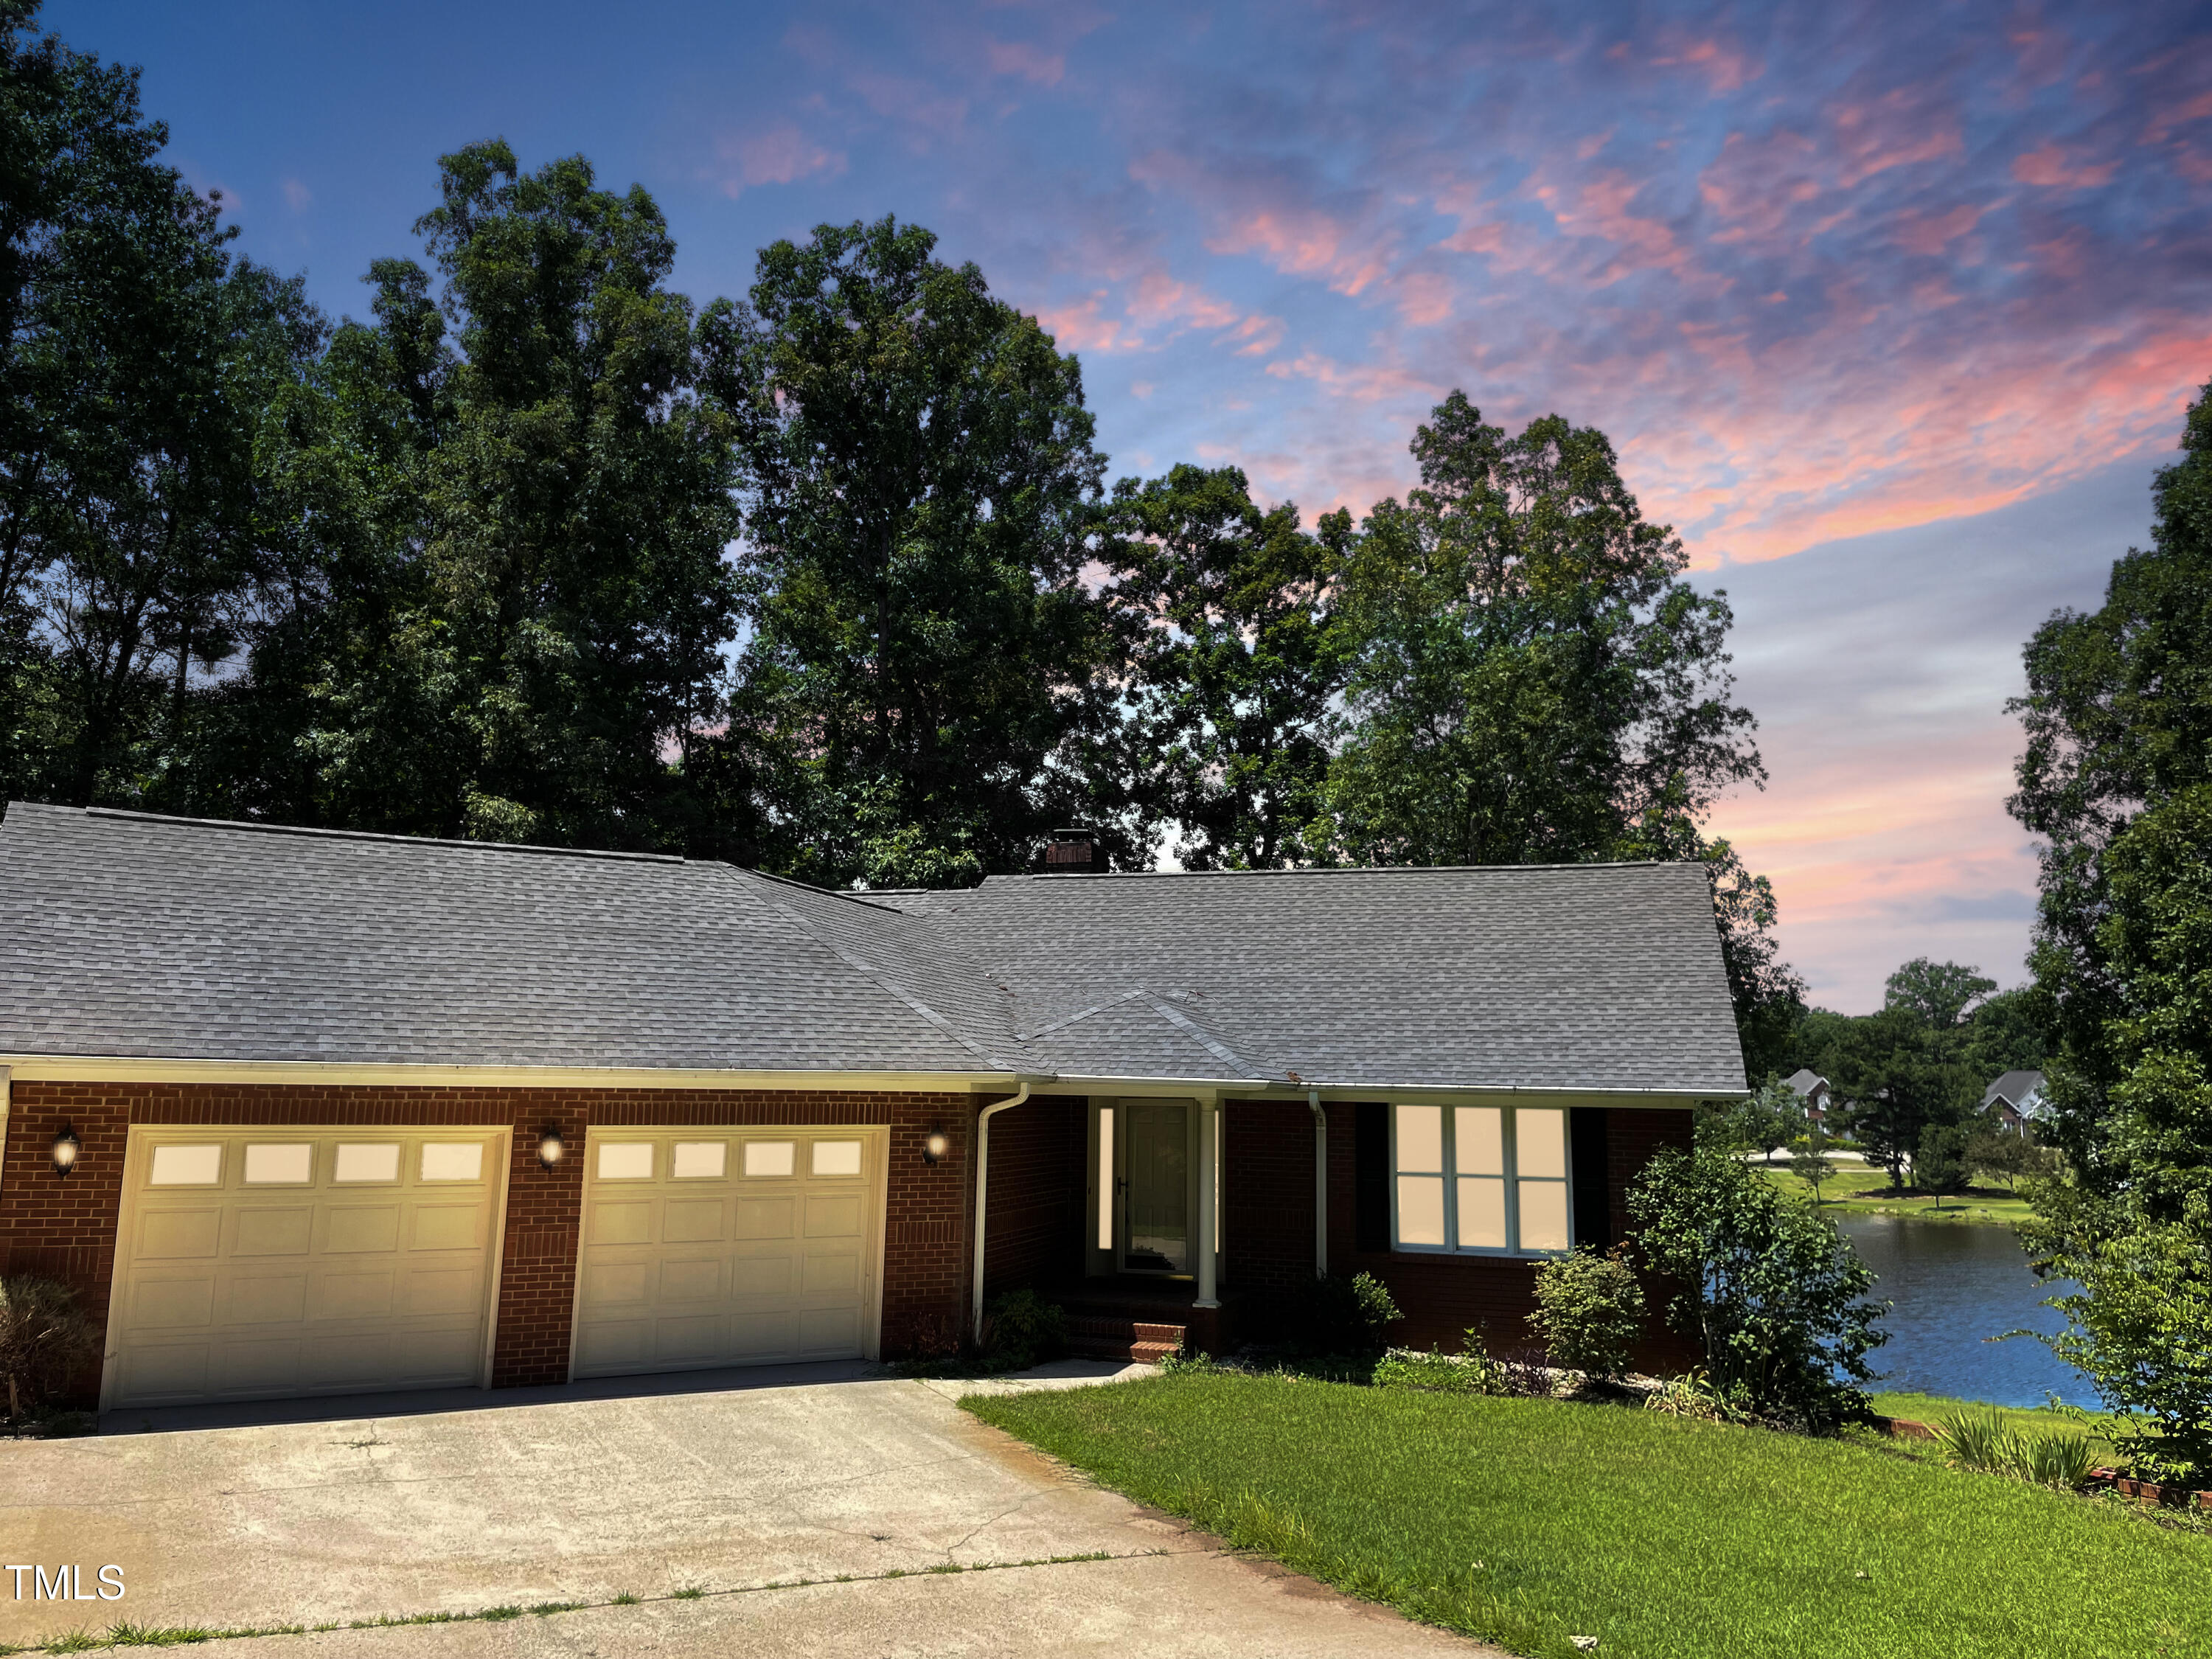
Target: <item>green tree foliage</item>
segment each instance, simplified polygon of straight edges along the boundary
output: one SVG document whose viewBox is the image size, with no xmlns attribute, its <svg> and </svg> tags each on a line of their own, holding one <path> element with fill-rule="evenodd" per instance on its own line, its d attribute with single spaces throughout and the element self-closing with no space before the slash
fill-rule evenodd
<svg viewBox="0 0 2212 1659">
<path fill-rule="evenodd" d="M 1996 987 L 1973 967 L 1916 957 L 1888 977 L 1884 1007 L 1874 1015 L 1856 1018 L 1814 1010 L 1793 1033 L 1790 1044 L 1795 1059 L 1828 1077 L 1839 1098 L 1841 1127 L 1888 1168 L 1893 1186 L 1903 1186 L 1905 1166 L 1917 1158 L 1931 1128 L 1942 1131 L 1930 1145 L 1949 1191 L 1964 1182 L 1964 1132 L 1987 1080 L 1971 1055 L 1975 1005 Z"/>
<path fill-rule="evenodd" d="M 2041 1070 L 2047 1058 L 2042 1000 L 2032 985 L 1990 995 L 1969 1016 L 1965 1049 L 1967 1063 L 1986 1083 L 2011 1070 Z"/>
<path fill-rule="evenodd" d="M 2054 1300 L 2070 1322 L 2053 1346 L 2094 1380 L 2109 1405 L 2155 1423 L 2169 1459 L 2212 1468 L 2212 387 L 2188 410 L 2179 462 L 2157 475 L 2153 547 L 2118 560 L 2099 611 L 2056 614 L 2027 645 L 2028 695 L 2017 703 L 2028 737 L 2011 811 L 2046 840 L 2033 965 L 2037 994 L 2059 1043 L 2047 1072 L 2055 1117 L 2046 1131 L 2067 1155 L 2063 1176 L 2037 1189 L 2038 1219 L 2023 1234 L 2054 1276 L 2079 1282 L 2080 1291 Z"/>
<path fill-rule="evenodd" d="M 1700 1137 L 1718 1145 L 1767 1156 L 1807 1133 L 1808 1122 L 1802 1099 L 1785 1083 L 1771 1078 L 1743 1099 L 1714 1109 L 1699 1126 Z"/>
<path fill-rule="evenodd" d="M 1344 673 L 1333 605 L 1337 574 L 1352 533 L 1348 514 L 1329 514 L 1314 536 L 1303 532 L 1294 503 L 1264 511 L 1254 503 L 1242 471 L 1180 465 L 1159 480 L 1120 480 L 1103 515 L 1110 599 L 1133 649 L 1140 692 L 1136 744 L 1154 769 L 1147 794 L 1158 811 L 1180 830 L 1176 856 L 1187 869 L 1270 868 L 1310 861 L 1310 828 L 1322 814 L 1330 759 L 1328 720 Z"/>
<path fill-rule="evenodd" d="M 1723 1396 L 1741 1396 L 1762 1416 L 1813 1429 L 1828 1429 L 1864 1410 L 1869 1354 L 1887 1338 L 1875 1323 L 1887 1306 L 1866 1299 L 1874 1277 L 1832 1224 L 1808 1208 L 1784 1201 L 1771 1183 L 1725 1148 L 1707 1145 L 1690 1152 L 1668 1148 L 1655 1157 L 1628 1193 L 1632 1246 L 1646 1266 L 1676 1286 L 1666 1312 L 1676 1328 L 1700 1343 L 1712 1382 Z"/>
<path fill-rule="evenodd" d="M 1060 355 L 1034 320 L 991 295 L 978 269 L 936 260 L 931 233 L 888 218 L 872 225 L 821 226 L 805 244 L 781 240 L 763 252 L 750 305 L 716 313 L 732 345 L 714 385 L 738 418 L 749 511 L 743 580 L 752 633 L 740 664 L 734 737 L 770 807 L 777 861 L 807 878 L 835 884 L 957 885 L 990 872 L 1024 869 L 1055 823 L 1090 821 L 1116 863 L 1147 862 L 1125 799 L 1096 781 L 1129 775 L 1112 675 L 1122 651 L 1103 605 L 1080 579 L 1103 471 L 1075 358 Z"/>
<path fill-rule="evenodd" d="M 1553 1364 L 1601 1378 L 1619 1377 L 1628 1370 L 1633 1348 L 1642 1334 L 1647 1299 L 1621 1248 L 1602 1255 L 1586 1247 L 1537 1265 L 1533 1288 L 1536 1306 L 1527 1320 Z"/>
<path fill-rule="evenodd" d="M 319 763 L 320 810 L 333 822 L 416 833 L 611 847 L 713 845 L 695 766 L 720 708 L 720 647 L 735 636 L 736 585 L 725 553 L 738 530 L 728 417 L 697 390 L 726 334 L 665 285 L 675 252 L 659 209 L 643 191 L 603 191 L 580 156 L 523 175 L 509 147 L 493 141 L 443 159 L 441 204 L 417 223 L 443 289 L 413 261 L 382 260 L 373 270 L 374 323 L 342 329 L 331 354 L 330 489 L 365 517 L 362 561 L 332 592 L 309 667 L 313 720 L 300 741 Z"/>
<path fill-rule="evenodd" d="M 1704 841 L 1700 826 L 1725 788 L 1764 781 L 1750 712 L 1733 703 L 1724 638 L 1732 618 L 1723 593 L 1701 594 L 1682 578 L 1687 555 L 1669 528 L 1645 522 L 1603 434 L 1547 416 L 1510 438 L 1455 392 L 1417 431 L 1412 447 L 1423 482 L 1406 500 L 1379 502 L 1346 550 L 1339 611 L 1348 668 L 1340 749 L 1328 781 L 1330 816 L 1318 837 L 1334 857 L 1366 863 L 1474 864 L 1649 858 L 1700 858 L 1711 867 L 1731 986 L 1753 1076 L 1771 1068 L 1802 1004 L 1802 986 L 1774 952 L 1774 893 L 1724 842 Z"/>
<path fill-rule="evenodd" d="M 216 198 L 202 198 L 156 159 L 167 130 L 140 113 L 137 71 L 106 64 L 37 33 L 35 5 L 0 6 L 0 310 L 8 326 L 0 339 L 0 782 L 9 792 L 81 803 L 122 801 L 192 811 L 205 736 L 195 717 L 198 690 L 234 662 L 270 569 L 258 444 L 267 415 L 298 382 L 320 343 L 324 325 L 300 288 L 229 253 Z"/>
</svg>

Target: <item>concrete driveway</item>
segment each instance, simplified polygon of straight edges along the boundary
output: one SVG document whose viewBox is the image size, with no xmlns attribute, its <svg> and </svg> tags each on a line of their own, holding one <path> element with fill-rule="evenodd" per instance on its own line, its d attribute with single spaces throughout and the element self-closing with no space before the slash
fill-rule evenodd
<svg viewBox="0 0 2212 1659">
<path fill-rule="evenodd" d="M 0 1443 L 0 1564 L 77 1565 L 87 1597 L 108 1563 L 122 1568 L 124 1599 L 70 1604 L 15 1598 L 0 1572 L 0 1648 L 112 1624 L 264 1628 L 637 1596 L 640 1602 L 494 1621 L 419 1625 L 213 1643 L 196 1651 L 262 1658 L 489 1655 L 1477 1655 L 1496 1653 L 1224 1551 L 1213 1540 L 1069 1475 L 955 1407 L 967 1384 L 864 1379 L 849 1368 L 819 1368 L 733 1388 L 641 1392 L 377 1402 L 380 1414 L 192 1428 L 188 1413 L 148 1419 L 149 1430 L 53 1443 Z M 1016 1386 L 1066 1386 L 1102 1374 L 1073 1365 Z M 401 1414 L 411 1404 L 472 1406 Z"/>
</svg>

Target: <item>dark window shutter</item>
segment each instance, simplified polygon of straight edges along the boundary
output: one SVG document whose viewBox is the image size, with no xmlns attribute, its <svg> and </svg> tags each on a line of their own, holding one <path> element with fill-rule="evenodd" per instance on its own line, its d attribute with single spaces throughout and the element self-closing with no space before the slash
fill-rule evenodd
<svg viewBox="0 0 2212 1659">
<path fill-rule="evenodd" d="M 1356 1105 L 1355 1137 L 1356 1249 L 1364 1253 L 1386 1253 L 1390 1249 L 1389 1194 L 1390 1191 L 1389 1108 L 1386 1104 L 1368 1103 Z"/>
<path fill-rule="evenodd" d="M 1574 1237 L 1577 1243 L 1603 1251 L 1615 1244 L 1607 1190 L 1607 1110 L 1601 1108 L 1575 1108 L 1569 1114 Z"/>
</svg>

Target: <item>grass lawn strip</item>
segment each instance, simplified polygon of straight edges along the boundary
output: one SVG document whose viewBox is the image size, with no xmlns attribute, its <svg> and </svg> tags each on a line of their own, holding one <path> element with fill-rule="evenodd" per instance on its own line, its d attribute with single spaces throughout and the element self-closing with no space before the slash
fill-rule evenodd
<svg viewBox="0 0 2212 1659">
<path fill-rule="evenodd" d="M 1539 1659 L 1574 1659 L 1571 1635 L 1597 1636 L 1601 1659 L 2104 1659 L 2212 1654 L 2212 1538 L 2153 1526 L 2109 1504 L 1938 1465 L 1872 1443 L 1812 1440 L 1623 1408 L 1527 1400 L 1450 1396 L 1247 1376 L 1186 1374 L 1085 1390 L 964 1400 L 964 1408 L 1113 1486 L 1346 1589 Z"/>
<path fill-rule="evenodd" d="M 1845 1166 L 1821 1184 L 1820 1212 L 1831 1215 L 1880 1214 L 1904 1216 L 1919 1219 L 2016 1224 L 2032 1218 L 2033 1207 L 2025 1198 L 1998 1188 L 1972 1188 L 1965 1194 L 1940 1200 L 1917 1194 L 1893 1194 L 1886 1170 Z M 1783 1165 L 1754 1164 L 1787 1195 L 1811 1204 L 1813 1188 Z"/>
<path fill-rule="evenodd" d="M 965 1565 L 948 1563 L 868 1574 L 841 1574 L 820 1579 L 798 1578 L 717 1589 L 690 1585 L 663 1595 L 644 1596 L 625 1592 L 601 1601 L 550 1601 L 528 1606 L 504 1605 L 474 1611 L 378 1616 L 347 1620 L 242 1627 L 148 1626 L 120 1622 L 99 1632 L 81 1629 L 27 1645 L 0 1644 L 0 1659 L 23 1655 L 64 1655 L 134 1647 L 163 1648 L 198 1644 L 220 1640 L 311 1634 L 345 1629 L 368 1629 L 454 1623 L 508 1621 L 528 1615 L 548 1616 L 599 1608 L 731 1597 L 835 1584 L 884 1582 L 916 1577 L 982 1572 L 1152 1557 L 1165 1552 L 1153 1550 L 1118 1554 L 1105 1551 L 1010 1561 Z"/>
</svg>

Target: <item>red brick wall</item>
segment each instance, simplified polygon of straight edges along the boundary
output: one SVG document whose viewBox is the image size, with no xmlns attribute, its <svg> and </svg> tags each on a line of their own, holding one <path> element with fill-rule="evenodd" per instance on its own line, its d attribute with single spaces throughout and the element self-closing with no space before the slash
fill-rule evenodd
<svg viewBox="0 0 2212 1659">
<path fill-rule="evenodd" d="M 1224 1284 L 1242 1297 L 1251 1293 L 1269 1299 L 1301 1288 L 1315 1277 L 1314 1137 L 1311 1111 L 1303 1102 L 1225 1102 L 1222 1181 Z"/>
<path fill-rule="evenodd" d="M 1533 1262 L 1510 1259 L 1359 1251 L 1356 1247 L 1355 1107 L 1348 1102 L 1328 1104 L 1330 1266 L 1335 1273 L 1370 1273 L 1388 1285 L 1407 1319 L 1390 1335 L 1401 1346 L 1458 1350 L 1468 1328 L 1480 1327 L 1499 1349 L 1534 1346 L 1526 1319 L 1533 1306 Z M 1692 1115 L 1686 1110 L 1651 1110 L 1615 1108 L 1607 1112 L 1607 1197 L 1616 1236 L 1626 1231 L 1626 1190 L 1657 1149 L 1691 1144 Z M 1246 1134 L 1279 1141 L 1268 1166 L 1279 1171 L 1270 1178 L 1287 1212 L 1293 1186 L 1311 1192 L 1310 1119 L 1303 1111 L 1267 1122 L 1250 1107 L 1254 1115 Z M 1301 1238 L 1255 1227 L 1246 1236 L 1237 1280 L 1256 1272 L 1263 1285 L 1311 1269 L 1310 1207 Z M 1646 1285 L 1655 1301 L 1639 1364 L 1677 1370 L 1694 1362 L 1694 1352 L 1663 1324 L 1659 1302 L 1665 1287 Z M 1239 1167 L 1232 1161 L 1229 1176 L 1239 1180 Z"/>
<path fill-rule="evenodd" d="M 1024 1285 L 1042 1288 L 1081 1279 L 1085 1272 L 1084 1233 L 1088 1183 L 1088 1097 L 1039 1096 L 991 1119 L 985 1248 L 985 1299 Z"/>
<path fill-rule="evenodd" d="M 902 1352 L 926 1329 L 959 1322 L 965 1305 L 970 1146 L 975 1102 L 954 1094 L 216 1085 L 90 1084 L 17 1081 L 0 1162 L 0 1271 L 39 1271 L 76 1285 L 95 1320 L 106 1320 L 111 1291 L 126 1133 L 130 1124 L 513 1124 L 514 1130 L 493 1364 L 495 1387 L 560 1381 L 566 1377 L 580 1227 L 585 1132 L 590 1125 L 890 1124 L 882 1339 L 887 1355 Z M 78 1168 L 65 1181 L 55 1176 L 47 1149 L 65 1121 L 83 1142 Z M 556 1124 L 576 1153 L 548 1172 L 535 1158 L 540 1129 Z M 951 1138 L 951 1153 L 934 1167 L 922 1158 L 925 1136 L 939 1127 Z"/>
</svg>

